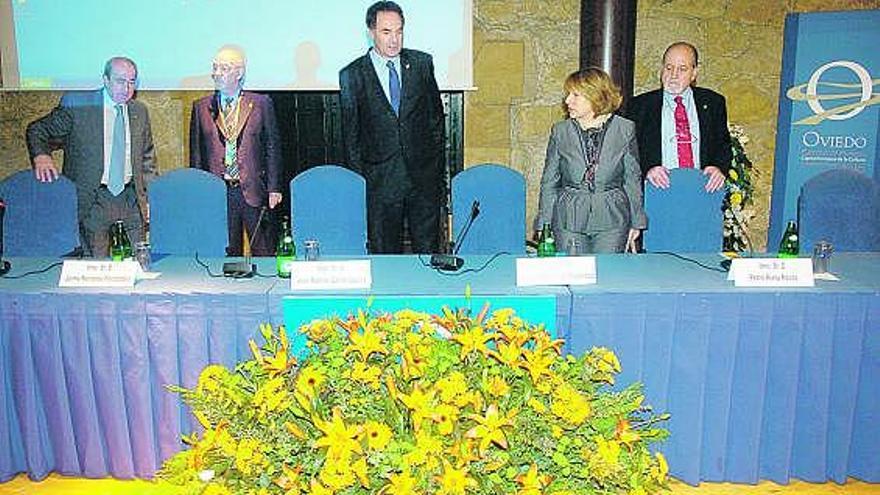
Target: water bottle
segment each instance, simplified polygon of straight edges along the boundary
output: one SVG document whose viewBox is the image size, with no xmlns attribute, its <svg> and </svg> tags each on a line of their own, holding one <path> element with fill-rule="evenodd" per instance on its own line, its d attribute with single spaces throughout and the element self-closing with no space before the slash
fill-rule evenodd
<svg viewBox="0 0 880 495">
<path fill-rule="evenodd" d="M 133 254 L 132 245 L 122 220 L 118 220 L 111 226 L 110 239 L 110 253 L 112 261 L 120 261 L 132 258 Z"/>
<path fill-rule="evenodd" d="M 540 257 L 550 257 L 555 256 L 556 252 L 555 240 L 553 234 L 550 223 L 544 223 L 542 228 L 537 251 L 537 255 Z"/>
<path fill-rule="evenodd" d="M 799 253 L 799 248 L 798 229 L 795 221 L 789 221 L 779 245 L 778 256 L 782 258 L 790 258 L 797 257 Z"/>
<path fill-rule="evenodd" d="M 282 229 L 278 241 L 276 252 L 276 263 L 277 275 L 282 278 L 289 278 L 290 276 L 293 262 L 296 258 L 296 249 L 289 223 L 287 219 L 282 220 Z"/>
</svg>

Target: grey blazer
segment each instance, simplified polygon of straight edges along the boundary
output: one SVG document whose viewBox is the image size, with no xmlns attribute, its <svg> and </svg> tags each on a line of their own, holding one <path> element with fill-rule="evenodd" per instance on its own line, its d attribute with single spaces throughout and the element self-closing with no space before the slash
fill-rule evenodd
<svg viewBox="0 0 880 495">
<path fill-rule="evenodd" d="M 103 172 L 103 91 L 99 89 L 92 91 L 76 91 L 63 94 L 58 106 L 47 115 L 31 123 L 27 128 L 26 137 L 30 158 L 40 154 L 51 154 L 54 141 L 62 144 L 64 151 L 62 173 L 74 183 L 77 189 L 80 221 L 91 206 L 95 195 L 100 186 Z M 128 105 L 131 146 L 132 179 L 136 189 L 138 204 L 142 220 L 146 225 L 147 205 L 146 188 L 156 174 L 156 162 L 149 115 L 145 106 L 137 100 L 129 100 Z"/>
<path fill-rule="evenodd" d="M 644 209 L 638 149 L 634 122 L 614 114 L 609 120 L 595 173 L 595 190 L 591 193 L 582 180 L 587 166 L 581 146 L 578 124 L 572 118 L 554 124 L 548 144 L 540 191 L 539 208 L 535 223 L 535 230 L 539 230 L 543 224 L 549 222 L 556 229 L 563 229 L 574 233 L 591 234 L 602 232 L 646 228 L 647 221 Z"/>
</svg>

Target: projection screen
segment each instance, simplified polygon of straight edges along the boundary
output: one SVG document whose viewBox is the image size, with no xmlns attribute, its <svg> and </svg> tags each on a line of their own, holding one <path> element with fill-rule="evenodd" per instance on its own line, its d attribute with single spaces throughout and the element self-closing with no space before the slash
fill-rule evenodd
<svg viewBox="0 0 880 495">
<path fill-rule="evenodd" d="M 138 63 L 141 89 L 211 89 L 210 71 L 213 54 L 226 43 L 244 47 L 248 58 L 246 88 L 268 90 L 338 90 L 338 71 L 370 47 L 364 15 L 371 0 L 0 0 L 0 55 L 3 89 L 70 89 L 93 88 L 99 85 L 104 61 L 114 55 L 127 55 Z M 446 90 L 462 90 L 472 88 L 472 0 L 399 0 L 405 14 L 404 46 L 432 53 L 439 87 Z"/>
</svg>

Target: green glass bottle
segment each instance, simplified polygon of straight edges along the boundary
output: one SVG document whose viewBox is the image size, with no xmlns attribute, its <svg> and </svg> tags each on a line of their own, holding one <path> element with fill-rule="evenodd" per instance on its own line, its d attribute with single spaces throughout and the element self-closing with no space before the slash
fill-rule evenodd
<svg viewBox="0 0 880 495">
<path fill-rule="evenodd" d="M 799 248 L 798 229 L 795 221 L 789 221 L 786 228 L 780 243 L 778 251 L 778 256 L 782 258 L 793 258 L 798 256 L 799 252 Z"/>
<path fill-rule="evenodd" d="M 538 257 L 551 257 L 556 255 L 556 250 L 555 241 L 550 223 L 544 223 L 541 232 L 537 252 Z"/>
<path fill-rule="evenodd" d="M 292 263 L 296 258 L 296 249 L 291 230 L 289 225 L 289 221 L 285 218 L 282 222 L 282 228 L 276 249 L 276 263 L 277 275 L 282 278 L 289 278 L 291 273 Z"/>
<path fill-rule="evenodd" d="M 131 242 L 122 220 L 118 220 L 111 226 L 110 239 L 110 253 L 112 261 L 122 261 L 133 257 L 133 250 Z"/>
</svg>

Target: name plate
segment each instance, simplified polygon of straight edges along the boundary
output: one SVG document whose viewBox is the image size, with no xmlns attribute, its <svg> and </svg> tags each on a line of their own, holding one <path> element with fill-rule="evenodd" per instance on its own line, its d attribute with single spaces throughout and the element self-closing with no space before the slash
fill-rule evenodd
<svg viewBox="0 0 880 495">
<path fill-rule="evenodd" d="M 372 284 L 371 271 L 371 260 L 351 260 L 349 261 L 314 261 L 294 262 L 291 269 L 290 288 L 294 291 L 322 290 L 337 289 L 370 289 Z"/>
<path fill-rule="evenodd" d="M 106 260 L 102 261 L 88 260 L 64 260 L 58 287 L 95 287 L 116 288 L 133 287 L 140 267 L 138 261 L 130 260 L 118 262 Z"/>
<path fill-rule="evenodd" d="M 597 283 L 596 259 L 592 256 L 573 256 L 569 257 L 519 258 L 516 261 L 516 276 L 517 286 L 556 285 L 588 285 Z"/>
<path fill-rule="evenodd" d="M 736 287 L 814 287 L 814 280 L 811 258 L 737 258 L 732 260 L 730 271 Z"/>
</svg>

